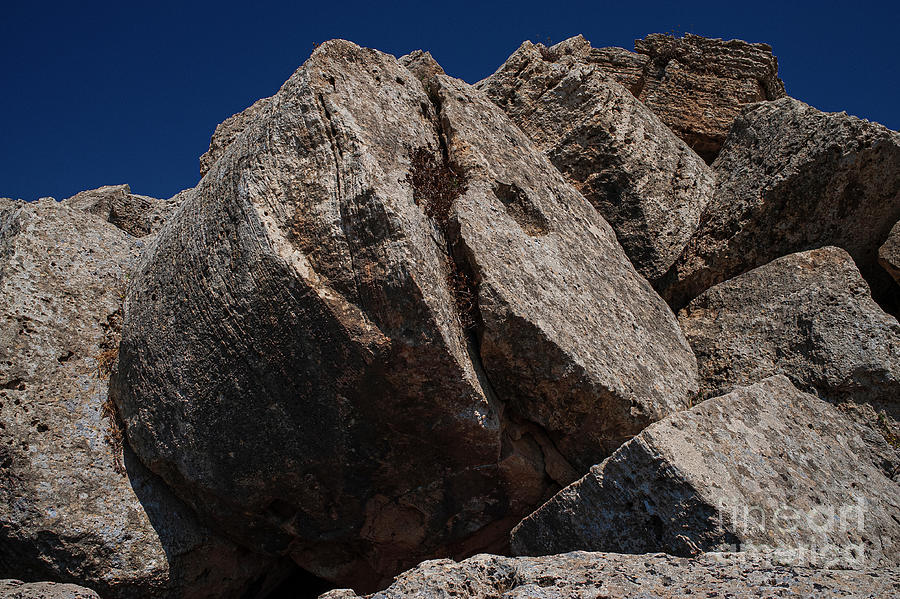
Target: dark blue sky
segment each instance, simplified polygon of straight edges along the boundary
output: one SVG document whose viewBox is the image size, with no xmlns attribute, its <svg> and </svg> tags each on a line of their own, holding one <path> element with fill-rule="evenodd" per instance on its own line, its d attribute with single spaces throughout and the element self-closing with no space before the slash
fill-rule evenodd
<svg viewBox="0 0 900 599">
<path fill-rule="evenodd" d="M 595 46 L 616 45 L 632 49 L 634 39 L 652 32 L 691 32 L 707 36 L 762 41 L 772 44 L 789 94 L 824 110 L 841 110 L 900 129 L 900 62 L 897 43 L 900 11 L 896 2 L 809 3 L 763 2 L 654 3 L 645 1 L 472 3 L 442 2 L 232 2 L 205 3 L 120 1 L 113 3 L 3 0 L 0 20 L 0 195 L 28 199 L 49 195 L 59 198 L 105 184 L 130 183 L 134 192 L 164 198 L 198 181 L 198 157 L 205 151 L 216 124 L 261 97 L 272 94 L 308 56 L 315 43 L 338 36 L 397 55 L 419 48 L 428 49 L 450 74 L 474 82 L 493 72 L 524 39 L 555 42 L 582 32 Z"/>
</svg>

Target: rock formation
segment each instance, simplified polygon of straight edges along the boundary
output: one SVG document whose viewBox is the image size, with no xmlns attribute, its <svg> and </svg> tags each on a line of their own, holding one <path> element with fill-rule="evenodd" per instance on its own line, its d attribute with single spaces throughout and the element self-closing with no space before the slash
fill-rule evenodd
<svg viewBox="0 0 900 599">
<path fill-rule="evenodd" d="M 580 36 L 548 48 L 526 42 L 491 76 L 477 85 L 518 125 L 612 226 L 620 243 L 639 272 L 652 282 L 665 274 L 698 226 L 701 213 L 713 195 L 713 176 L 706 164 L 650 110 L 592 61 L 594 50 Z"/>
<path fill-rule="evenodd" d="M 410 597 L 540 598 L 822 595 L 881 597 L 900 593 L 900 323 L 900 287 L 900 133 L 851 116 L 821 112 L 785 95 L 771 47 L 743 42 L 654 35 L 635 42 L 636 51 L 593 47 L 579 35 L 551 47 L 525 42 L 492 76 L 473 87 L 448 75 L 427 51 L 397 58 L 338 39 L 322 44 L 279 90 L 217 126 L 201 162 L 201 181 L 166 201 L 143 196 L 120 184 L 30 203 L 0 197 L 0 579 L 0 598 L 276 599 L 341 585 L 327 599 Z M 477 552 L 534 554 L 582 550 L 617 551 L 513 558 Z"/>
<path fill-rule="evenodd" d="M 672 305 L 679 308 L 711 286 L 783 255 L 826 245 L 836 245 L 848 251 L 871 286 L 875 297 L 892 305 L 896 302 L 895 286 L 876 262 L 878 248 L 900 216 L 900 134 L 879 125 L 840 113 L 824 113 L 792 98 L 749 106 L 735 123 L 727 142 L 713 166 L 717 176 L 717 189 L 699 228 L 660 286 Z"/>
<path fill-rule="evenodd" d="M 180 202 L 178 195 L 168 200 L 164 200 L 132 194 L 129 185 L 106 186 L 96 189 L 81 192 L 63 201 L 62 204 L 83 211 L 88 212 L 112 224 L 134 237 L 142 237 L 159 230 Z"/>
<path fill-rule="evenodd" d="M 871 464 L 869 450 L 848 419 L 828 404 L 795 388 L 786 377 L 779 375 L 708 401 L 650 426 L 582 478 L 565 489 L 523 521 L 512 532 L 512 551 L 519 555 L 541 555 L 581 550 L 645 553 L 662 552 L 686 556 L 712 551 L 743 551 L 781 555 L 794 564 L 831 567 L 871 567 L 879 563 L 896 564 L 900 553 L 900 487 Z"/>
<path fill-rule="evenodd" d="M 628 261 L 609 227 L 497 107 L 472 88 L 442 75 L 423 85 L 393 57 L 337 40 L 321 45 L 223 153 L 160 238 L 131 287 L 115 388 L 131 442 L 142 459 L 200 511 L 227 525 L 242 541 L 276 554 L 286 552 L 319 576 L 368 587 L 436 552 L 460 554 L 505 543 L 505 531 L 561 484 L 566 484 L 652 421 L 685 407 L 696 388 L 695 360 L 670 311 Z"/>
<path fill-rule="evenodd" d="M 808 569 L 781 563 L 775 558 L 736 553 L 703 555 L 695 559 L 679 558 L 662 554 L 648 555 L 627 555 L 604 553 L 573 552 L 562 555 L 514 558 L 490 555 L 478 555 L 459 563 L 445 559 L 426 562 L 397 578 L 396 582 L 383 591 L 367 597 L 371 599 L 453 598 L 484 599 L 579 599 L 583 598 L 628 599 L 696 597 L 748 598 L 753 597 L 843 597 L 876 598 L 894 596 L 900 584 L 900 567 L 849 571 Z M 322 595 L 320 599 L 358 599 L 358 595 L 348 590 L 336 590 Z"/>
<path fill-rule="evenodd" d="M 273 561 L 242 550 L 201 525 L 196 516 L 124 448 L 118 421 L 107 399 L 107 379 L 116 355 L 128 269 L 146 243 L 92 215 L 51 199 L 33 203 L 12 203 L 0 209 L 0 473 L 0 577 L 79 582 L 102 592 L 104 598 L 135 597 L 238 597 L 253 584 L 262 589 L 267 577 L 278 577 Z"/>
<path fill-rule="evenodd" d="M 891 230 L 888 237 L 879 249 L 878 257 L 878 261 L 893 278 L 900 284 L 900 220 Z"/>
</svg>

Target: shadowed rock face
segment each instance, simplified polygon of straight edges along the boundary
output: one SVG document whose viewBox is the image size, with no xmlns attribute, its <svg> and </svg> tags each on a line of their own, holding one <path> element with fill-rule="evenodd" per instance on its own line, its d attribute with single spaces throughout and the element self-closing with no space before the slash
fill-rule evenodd
<svg viewBox="0 0 900 599">
<path fill-rule="evenodd" d="M 869 450 L 851 422 L 829 404 L 796 389 L 787 378 L 779 375 L 708 401 L 650 426 L 584 477 L 563 490 L 518 525 L 511 534 L 513 552 L 520 555 L 542 555 L 581 549 L 641 553 L 662 551 L 678 555 L 736 549 L 753 552 L 773 552 L 813 565 L 861 567 L 895 563 L 900 554 L 900 523 L 895 519 L 900 507 L 900 487 L 871 464 Z"/>
<path fill-rule="evenodd" d="M 561 555 L 515 558 L 492 555 L 478 555 L 459 563 L 445 559 L 426 562 L 400 576 L 388 589 L 367 597 L 371 599 L 404 599 L 423 597 L 442 599 L 461 597 L 473 599 L 579 599 L 590 597 L 625 599 L 697 597 L 779 597 L 787 593 L 800 597 L 891 597 L 900 583 L 900 569 L 895 567 L 852 571 L 811 569 L 783 563 L 777 558 L 737 553 L 707 554 L 692 560 L 663 554 L 645 555 L 627 555 L 608 553 L 573 552 Z M 358 595 L 348 590 L 336 590 L 322 595 L 320 599 L 358 599 Z"/>
<path fill-rule="evenodd" d="M 900 220 L 891 230 L 888 237 L 879 249 L 878 260 L 881 265 L 894 279 L 900 285 Z"/>
<path fill-rule="evenodd" d="M 252 589 L 265 590 L 268 575 L 276 582 L 280 572 L 272 559 L 252 555 L 213 533 L 126 449 L 123 462 L 121 436 L 107 402 L 108 372 L 115 360 L 127 272 L 147 243 L 92 215 L 49 199 L 34 203 L 14 203 L 0 208 L 0 577 L 54 580 L 88 585 L 110 598 L 153 597 L 180 598 L 237 597 Z M 33 596 L 31 586 L 8 591 L 14 596 Z"/>
<path fill-rule="evenodd" d="M 90 213 L 112 224 L 135 237 L 142 237 L 158 231 L 180 203 L 178 195 L 168 200 L 164 200 L 132 194 L 129 185 L 106 186 L 92 190 L 83 191 L 61 202 L 64 205 Z"/>
<path fill-rule="evenodd" d="M 595 51 L 580 36 L 549 48 L 525 42 L 493 75 L 476 85 L 502 108 L 613 227 L 619 240 L 636 269 L 652 282 L 667 272 L 699 224 L 700 215 L 713 195 L 713 176 L 707 165 L 650 110 L 596 64 Z"/>
<path fill-rule="evenodd" d="M 683 407 L 696 389 L 695 361 L 670 311 L 628 262 L 609 227 L 496 106 L 470 87 L 442 75 L 428 81 L 428 90 L 394 58 L 338 40 L 322 44 L 219 157 L 145 260 L 128 297 L 118 373 L 112 383 L 135 452 L 193 505 L 249 545 L 290 556 L 320 576 L 360 587 L 375 586 L 405 567 L 438 553 L 460 555 L 505 544 L 505 533 L 523 514 L 648 423 Z M 415 68 L 425 78 L 438 71 Z"/>
<path fill-rule="evenodd" d="M 872 289 L 873 297 L 890 312 L 897 307 L 896 285 L 876 262 L 878 249 L 900 216 L 900 135 L 880 125 L 839 113 L 824 113 L 791 98 L 749 106 L 737 120 L 714 166 L 718 186 L 699 227 L 680 257 L 658 286 L 672 306 L 679 308 L 711 286 L 784 255 L 832 244 L 848 251 Z"/>
</svg>

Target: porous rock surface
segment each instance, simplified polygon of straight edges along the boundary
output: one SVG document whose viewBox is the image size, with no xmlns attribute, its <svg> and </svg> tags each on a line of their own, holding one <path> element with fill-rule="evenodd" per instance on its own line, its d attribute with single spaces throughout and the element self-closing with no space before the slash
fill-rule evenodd
<svg viewBox="0 0 900 599">
<path fill-rule="evenodd" d="M 687 556 L 710 551 L 747 551 L 780 555 L 794 563 L 822 567 L 873 567 L 878 564 L 895 565 L 900 557 L 900 486 L 871 464 L 869 450 L 848 419 L 826 402 L 796 389 L 785 376 L 778 375 L 700 404 L 652 425 L 579 480 L 563 490 L 518 525 L 511 534 L 513 552 L 518 555 L 542 555 L 577 550 L 612 551 L 630 553 L 662 552 Z"/>
<path fill-rule="evenodd" d="M 900 324 L 873 301 L 868 287 L 848 253 L 833 246 L 785 256 L 715 286 L 701 294 L 679 313 L 679 321 L 697 357 L 701 381 L 701 398 L 713 397 L 776 374 L 786 375 L 799 388 L 836 404 L 863 404 L 843 406 L 845 410 L 873 428 L 874 449 L 885 457 L 875 461 L 893 476 L 900 475 L 900 457 L 882 437 L 900 437 Z"/>
<path fill-rule="evenodd" d="M 100 599 L 97 593 L 87 588 L 71 584 L 62 584 L 50 582 L 25 582 L 13 579 L 2 579 L 0 583 L 0 599 Z"/>
<path fill-rule="evenodd" d="M 696 389 L 695 360 L 670 311 L 628 261 L 610 228 L 498 108 L 467 85 L 439 74 L 424 85 L 393 57 L 339 40 L 322 44 L 221 155 L 159 239 L 131 286 L 114 392 L 135 451 L 188 501 L 245 541 L 273 553 L 286 553 L 319 576 L 361 587 L 374 586 L 424 557 L 504 545 L 507 530 L 535 505 L 646 425 L 684 406 Z M 425 79 L 435 71 L 415 69 Z"/>
<path fill-rule="evenodd" d="M 458 563 L 447 559 L 428 561 L 403 574 L 387 589 L 366 597 L 370 599 L 447 599 L 464 597 L 470 599 L 643 599 L 701 597 L 736 599 L 787 597 L 844 597 L 858 599 L 878 599 L 900 594 L 900 567 L 848 571 L 811 569 L 781 562 L 776 558 L 737 553 L 710 553 L 691 559 L 662 554 L 630 555 L 578 551 L 559 555 L 517 558 L 482 554 Z M 322 595 L 320 599 L 358 599 L 358 595 L 349 590 L 336 590 Z"/>
<path fill-rule="evenodd" d="M 894 279 L 900 285 L 900 221 L 898 221 L 891 230 L 887 238 L 879 249 L 878 260 L 882 266 Z"/>
<path fill-rule="evenodd" d="M 680 308 L 710 286 L 785 255 L 831 244 L 847 250 L 872 288 L 873 295 L 879 303 L 897 304 L 896 285 L 876 262 L 878 249 L 900 216 L 900 133 L 844 113 L 824 113 L 792 98 L 748 106 L 737 120 L 720 155 L 712 166 L 717 178 L 717 189 L 700 226 L 659 287 L 672 306 Z"/>
<path fill-rule="evenodd" d="M 477 85 L 518 125 L 612 226 L 620 243 L 639 272 L 652 282 L 667 271 L 699 224 L 700 215 L 712 196 L 714 181 L 709 167 L 646 106 L 596 64 L 595 50 L 580 36 L 547 48 L 526 42 L 492 75 Z"/>
<path fill-rule="evenodd" d="M 273 560 L 256 556 L 217 536 L 198 522 L 197 517 L 126 450 L 124 460 L 114 415 L 106 405 L 108 370 L 115 358 L 127 272 L 146 244 L 100 218 L 48 198 L 35 203 L 19 202 L 0 208 L 0 577 L 76 582 L 97 589 L 106 597 L 237 597 L 255 583 L 262 589 L 269 569 L 275 577 Z M 56 596 L 44 587 L 15 587 L 7 585 L 8 596 Z M 69 592 L 65 586 L 53 586 L 53 592 Z"/>
</svg>

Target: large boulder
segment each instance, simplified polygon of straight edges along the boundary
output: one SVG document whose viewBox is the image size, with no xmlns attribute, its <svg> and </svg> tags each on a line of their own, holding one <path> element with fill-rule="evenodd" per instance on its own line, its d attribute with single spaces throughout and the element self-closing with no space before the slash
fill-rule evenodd
<svg viewBox="0 0 900 599">
<path fill-rule="evenodd" d="M 889 308 L 898 304 L 897 286 L 876 262 L 878 249 L 900 217 L 900 134 L 877 124 L 840 113 L 824 113 L 791 98 L 748 106 L 734 124 L 727 141 L 713 166 L 717 179 L 717 190 L 702 219 L 702 224 L 660 286 L 671 305 L 679 309 L 710 286 L 791 253 L 828 245 L 841 247 L 848 251 L 869 283 L 876 300 Z"/>
<path fill-rule="evenodd" d="M 393 57 L 341 41 L 323 43 L 216 161 L 142 265 L 128 296 L 115 395 L 136 452 L 189 502 L 246 542 L 274 554 L 286 553 L 323 578 L 369 588 L 429 555 L 461 555 L 505 544 L 506 532 L 524 513 L 647 424 L 684 406 L 696 388 L 696 364 L 671 312 L 627 260 L 611 229 L 495 105 L 465 84 L 439 75 L 425 86 Z M 425 78 L 437 71 L 416 69 Z"/>
<path fill-rule="evenodd" d="M 612 226 L 620 243 L 639 272 L 652 282 L 666 273 L 698 226 L 701 213 L 712 197 L 714 181 L 709 167 L 646 106 L 592 61 L 594 49 L 580 36 L 548 48 L 526 42 L 492 75 L 477 85 L 518 125 Z"/>
<path fill-rule="evenodd" d="M 702 552 L 731 550 L 779 554 L 799 563 L 833 567 L 860 567 L 896 563 L 900 556 L 900 486 L 871 464 L 869 449 L 851 422 L 830 404 L 796 389 L 785 376 L 778 375 L 698 405 L 652 425 L 520 523 L 512 533 L 512 551 L 519 555 L 543 555 L 575 550 L 612 551 L 630 553 L 662 552 L 688 556 Z"/>
<path fill-rule="evenodd" d="M 164 200 L 132 194 L 128 184 L 107 186 L 96 189 L 83 191 L 61 202 L 75 209 L 88 212 L 112 224 L 133 236 L 142 237 L 158 231 L 180 203 L 178 195 L 168 200 Z"/>
<path fill-rule="evenodd" d="M 573 552 L 561 555 L 516 558 L 493 555 L 478 555 L 459 563 L 446 559 L 428 561 L 405 573 L 384 591 L 369 595 L 368 599 L 454 599 L 464 597 L 468 599 L 641 599 L 701 597 L 746 598 L 755 597 L 849 597 L 873 599 L 895 596 L 900 585 L 900 567 L 848 571 L 804 568 L 778 558 L 732 553 L 709 554 L 690 559 L 661 554 L 645 555 L 627 555 L 608 553 Z M 358 599 L 359 595 L 349 590 L 336 590 L 322 595 L 320 599 Z"/>
<path fill-rule="evenodd" d="M 887 314 L 872 300 L 869 289 L 848 253 L 838 248 L 827 247 L 783 257 L 708 289 L 678 314 L 680 323 L 697 357 L 701 381 L 701 398 L 713 397 L 777 374 L 785 374 L 799 388 L 838 405 L 874 429 L 871 435 L 900 439 L 900 326 L 896 318 Z M 900 456 L 891 457 L 890 444 L 882 441 L 875 445 L 887 452 L 882 460 L 886 471 L 900 476 Z"/>
<path fill-rule="evenodd" d="M 121 429 L 107 396 L 109 370 L 115 361 L 127 273 L 146 243 L 94 216 L 48 199 L 35 203 L 19 203 L 0 209 L 0 497 L 0 576 L 86 584 L 109 598 L 154 597 L 190 598 L 237 597 L 253 588 L 264 589 L 273 560 L 257 556 L 214 534 L 123 446 Z"/>
<path fill-rule="evenodd" d="M 882 266 L 894 279 L 900 285 L 900 221 L 898 221 L 891 230 L 887 238 L 879 249 L 878 260 Z"/>
</svg>

